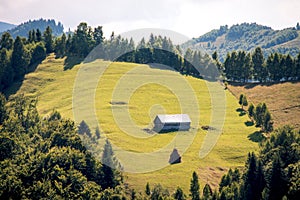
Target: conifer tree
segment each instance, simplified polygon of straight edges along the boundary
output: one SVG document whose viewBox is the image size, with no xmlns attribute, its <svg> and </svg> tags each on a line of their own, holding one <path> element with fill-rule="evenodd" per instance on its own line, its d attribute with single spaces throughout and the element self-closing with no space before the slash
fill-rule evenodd
<svg viewBox="0 0 300 200">
<path fill-rule="evenodd" d="M 45 31 L 43 35 L 45 43 L 46 53 L 52 53 L 53 51 L 53 39 L 52 30 L 50 26 L 48 26 Z"/>
<path fill-rule="evenodd" d="M 150 186 L 148 181 L 145 188 L 145 194 L 149 196 L 151 193 L 151 191 Z"/>
<path fill-rule="evenodd" d="M 203 197 L 201 198 L 209 200 L 212 198 L 213 193 L 211 188 L 209 184 L 205 184 L 205 185 L 203 189 Z"/>
<path fill-rule="evenodd" d="M 192 200 L 200 200 L 200 187 L 197 173 L 194 171 L 192 175 L 192 177 L 190 185 L 190 195 Z"/>
<path fill-rule="evenodd" d="M 180 187 L 177 187 L 177 188 L 174 194 L 174 199 L 177 200 L 185 200 L 185 198 L 186 200 L 185 195 L 183 191 Z"/>
<path fill-rule="evenodd" d="M 12 66 L 14 70 L 15 78 L 20 78 L 26 73 L 28 65 L 29 65 L 30 58 L 29 54 L 26 50 L 22 40 L 18 35 L 14 43 L 12 55 L 11 62 Z"/>
</svg>

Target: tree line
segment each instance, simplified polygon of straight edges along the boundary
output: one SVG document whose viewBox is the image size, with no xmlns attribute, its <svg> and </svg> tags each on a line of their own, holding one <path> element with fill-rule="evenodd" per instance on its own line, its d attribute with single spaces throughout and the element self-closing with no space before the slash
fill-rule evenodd
<svg viewBox="0 0 300 200">
<path fill-rule="evenodd" d="M 102 26 L 92 28 L 82 21 L 72 35 L 71 33 L 67 34 L 63 33 L 59 38 L 54 36 L 49 25 L 43 33 L 38 29 L 29 30 L 27 38 L 17 36 L 15 40 L 8 32 L 2 34 L 0 42 L 0 91 L 8 87 L 13 83 L 23 78 L 25 74 L 33 69 L 50 53 L 55 53 L 57 57 L 74 57 L 90 61 L 96 59 L 100 59 L 116 61 L 142 63 L 158 63 L 166 65 L 178 71 L 183 74 L 199 77 L 206 74 L 216 74 L 216 68 L 214 63 L 208 54 L 201 53 L 200 51 L 193 51 L 189 49 L 183 54 L 179 45 L 173 45 L 172 41 L 168 37 L 150 35 L 149 39 L 142 38 L 137 45 L 132 39 L 123 38 L 119 35 L 116 36 L 113 31 L 110 37 L 106 39 L 103 34 Z"/>
<path fill-rule="evenodd" d="M 228 53 L 226 58 L 223 64 L 223 73 L 227 80 L 235 82 L 249 82 L 253 81 L 258 82 L 274 82 L 285 81 L 300 80 L 300 53 L 294 58 L 288 54 L 289 55 L 285 55 L 278 53 L 272 53 L 265 59 L 261 48 L 257 47 L 252 53 L 247 53 L 244 51 L 235 51 Z"/>
<path fill-rule="evenodd" d="M 264 103 L 260 103 L 256 106 L 252 103 L 251 102 L 247 110 L 249 116 L 253 123 L 254 121 L 256 125 L 256 127 L 261 127 L 261 131 L 264 132 L 268 133 L 272 131 L 273 131 L 273 123 L 270 111 L 268 110 L 267 105 L 263 102 Z M 244 106 L 248 106 L 248 102 L 247 98 L 245 94 L 241 94 L 239 97 L 239 103 L 242 107 L 241 108 L 244 113 L 245 111 Z"/>
<path fill-rule="evenodd" d="M 116 37 L 113 31 L 109 39 L 105 39 L 101 26 L 92 28 L 82 21 L 77 27 L 73 34 L 64 34 L 55 38 L 49 25 L 43 33 L 38 29 L 29 31 L 27 38 L 18 37 L 14 40 L 8 32 L 2 34 L 0 42 L 0 91 L 2 91 L 16 81 L 20 80 L 50 53 L 55 53 L 57 57 L 62 57 L 66 56 L 80 58 L 89 61 L 96 59 L 100 59 L 116 61 L 142 63 L 158 63 L 166 65 L 174 69 L 183 74 L 197 77 L 210 78 L 218 78 L 222 74 L 228 81 L 247 82 L 251 81 L 266 82 L 275 82 L 285 80 L 299 80 L 300 76 L 300 54 L 295 58 L 290 56 L 277 53 L 270 54 L 267 59 L 264 58 L 262 49 L 258 46 L 253 53 L 248 53 L 241 51 L 228 53 L 224 63 L 219 62 L 217 52 L 214 53 L 210 56 L 199 51 L 194 51 L 188 48 L 184 53 L 179 45 L 174 45 L 170 39 L 166 37 L 150 35 L 149 39 L 142 38 L 140 42 L 136 45 L 132 38 L 131 39 L 123 38 L 119 35 Z"/>
</svg>

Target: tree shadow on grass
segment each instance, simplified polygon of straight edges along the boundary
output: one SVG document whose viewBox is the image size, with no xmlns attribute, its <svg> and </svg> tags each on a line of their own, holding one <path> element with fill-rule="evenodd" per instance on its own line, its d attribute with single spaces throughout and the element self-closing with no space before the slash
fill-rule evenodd
<svg viewBox="0 0 300 200">
<path fill-rule="evenodd" d="M 255 125 L 254 124 L 254 122 L 252 121 L 246 121 L 248 122 L 244 122 L 244 123 L 247 127 Z"/>
<path fill-rule="evenodd" d="M 265 138 L 261 131 L 255 131 L 255 132 L 249 135 L 248 134 L 248 139 L 254 142 L 260 143 L 261 142 L 264 140 L 265 140 Z"/>
<path fill-rule="evenodd" d="M 85 59 L 83 58 L 82 58 L 74 56 L 67 56 L 67 57 L 64 62 L 64 70 L 68 70 L 72 69 L 75 65 L 79 64 Z"/>
<path fill-rule="evenodd" d="M 237 108 L 236 111 L 239 112 L 239 116 L 244 116 L 246 113 L 246 111 L 241 108 Z"/>
<path fill-rule="evenodd" d="M 18 79 L 13 81 L 11 85 L 4 89 L 3 92 L 7 98 L 12 95 L 14 95 L 18 92 L 22 85 L 26 75 L 33 72 L 37 69 L 38 65 L 42 63 L 42 60 L 41 60 L 29 65 L 26 72 L 23 76 Z"/>
</svg>

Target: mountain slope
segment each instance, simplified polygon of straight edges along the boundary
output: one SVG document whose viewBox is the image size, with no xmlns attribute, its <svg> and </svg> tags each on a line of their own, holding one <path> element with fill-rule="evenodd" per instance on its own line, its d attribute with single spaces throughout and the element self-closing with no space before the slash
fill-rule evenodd
<svg viewBox="0 0 300 200">
<path fill-rule="evenodd" d="M 7 31 L 12 35 L 12 37 L 16 38 L 17 36 L 26 37 L 28 36 L 28 32 L 34 29 L 38 29 L 42 32 L 44 32 L 48 25 L 49 26 L 50 26 L 52 30 L 53 35 L 57 36 L 62 34 L 64 29 L 62 24 L 60 22 L 56 23 L 55 20 L 51 19 L 45 20 L 47 19 L 41 19 L 37 20 L 30 20 L 27 22 L 21 24 Z M 0 34 L 1 36 L 1 32 Z"/>
<path fill-rule="evenodd" d="M 211 54 L 215 51 L 217 51 L 221 58 L 224 58 L 228 52 L 236 50 L 240 50 L 251 51 L 258 46 L 262 47 L 266 54 L 276 51 L 284 54 L 289 53 L 294 56 L 300 51 L 299 45 L 300 41 L 300 37 L 299 35 L 300 31 L 295 28 L 288 28 L 281 30 L 274 30 L 270 27 L 259 25 L 255 23 L 243 23 L 241 24 L 233 25 L 229 29 L 227 25 L 223 26 L 218 29 L 213 30 L 197 38 L 194 38 L 181 46 L 186 49 L 188 48 L 200 50 L 204 50 Z"/>
<path fill-rule="evenodd" d="M 120 85 L 135 88 L 134 83 L 138 83 L 154 73 L 157 81 L 165 82 L 168 77 L 172 80 L 179 75 L 177 72 L 164 70 L 146 65 L 127 63 L 112 63 L 105 71 L 101 77 L 98 76 L 99 69 L 105 67 L 109 62 L 100 60 L 75 66 L 70 70 L 64 70 L 64 59 L 55 59 L 55 55 L 51 54 L 37 67 L 35 72 L 26 75 L 17 93 L 38 98 L 38 109 L 40 114 L 44 116 L 50 113 L 55 109 L 68 118 L 74 119 L 73 110 L 77 108 L 73 100 L 73 85 L 80 67 L 85 67 L 87 72 L 99 78 L 99 83 L 96 90 L 95 101 L 96 113 L 101 133 L 101 141 L 107 136 L 114 145 L 131 152 L 152 152 L 166 146 L 177 136 L 176 132 L 165 134 L 154 134 L 146 138 L 133 137 L 125 131 L 118 128 L 118 124 L 126 121 L 115 121 L 117 117 L 115 112 L 127 109 L 134 123 L 143 128 L 152 122 L 152 116 L 158 111 L 169 113 L 178 113 L 183 106 L 190 110 L 190 118 L 195 118 L 194 112 L 196 105 L 179 105 L 178 94 L 186 90 L 179 81 L 172 87 L 176 88 L 176 95 L 169 89 L 163 85 L 148 82 L 136 88 L 126 105 L 111 105 L 112 98 L 119 98 L 123 101 L 128 90 L 119 90 L 126 92 L 118 97 L 113 97 Z M 160 183 L 172 192 L 180 184 L 184 191 L 188 193 L 190 182 L 190 174 L 194 171 L 199 171 L 201 186 L 208 182 L 213 188 L 217 188 L 220 180 L 229 167 L 243 167 L 248 150 L 258 151 L 258 144 L 250 139 L 252 134 L 259 130 L 255 127 L 244 125 L 249 120 L 246 115 L 240 116 L 236 110 L 239 106 L 235 97 L 226 90 L 226 117 L 223 132 L 213 150 L 207 157 L 200 159 L 199 151 L 206 135 L 207 131 L 195 128 L 197 132 L 193 141 L 184 154 L 183 147 L 187 139 L 183 138 L 183 143 L 177 140 L 176 147 L 182 156 L 182 163 L 174 165 L 169 165 L 162 169 L 147 173 L 125 173 L 127 183 L 138 191 L 143 191 L 147 181 L 151 184 Z M 182 80 L 188 82 L 194 90 L 200 110 L 200 126 L 210 124 L 212 113 L 212 106 L 207 84 L 215 84 L 216 88 L 222 87 L 217 83 L 211 83 L 189 76 L 181 76 Z M 89 116 L 89 110 L 81 109 L 84 113 L 80 113 L 94 133 L 91 123 L 92 117 L 84 117 L 85 113 Z M 80 84 L 85 88 L 89 87 L 90 81 L 94 79 L 90 77 Z M 189 136 L 191 132 L 179 133 L 182 137 Z M 128 80 L 127 84 L 117 83 L 122 80 Z M 190 102 L 191 97 L 183 101 Z M 115 150 L 116 156 L 121 151 Z M 79 96 L 86 96 L 80 92 Z"/>
<path fill-rule="evenodd" d="M 13 28 L 17 26 L 16 25 L 4 22 L 0 22 L 0 32 L 3 32 Z"/>
</svg>

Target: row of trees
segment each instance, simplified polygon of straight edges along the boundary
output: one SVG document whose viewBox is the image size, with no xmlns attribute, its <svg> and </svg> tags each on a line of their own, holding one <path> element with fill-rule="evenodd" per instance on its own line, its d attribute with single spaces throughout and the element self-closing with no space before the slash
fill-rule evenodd
<svg viewBox="0 0 300 200">
<path fill-rule="evenodd" d="M 248 114 L 252 121 L 255 121 L 255 123 L 257 127 L 261 127 L 263 132 L 269 132 L 273 131 L 273 122 L 272 120 L 270 111 L 268 109 L 266 104 L 264 103 L 260 103 L 255 107 L 251 102 L 250 104 L 247 111 L 248 111 Z M 248 106 L 248 102 L 247 98 L 245 94 L 241 94 L 239 98 L 239 103 L 242 107 L 242 111 L 244 112 L 244 106 Z"/>
<path fill-rule="evenodd" d="M 228 53 L 223 65 L 223 70 L 225 77 L 226 75 L 227 80 L 241 82 L 255 81 L 264 82 L 276 82 L 284 80 L 286 81 L 291 80 L 300 80 L 300 52 L 296 58 L 294 58 L 289 55 L 285 55 L 277 53 L 273 53 L 269 55 L 267 59 L 264 58 L 262 50 L 260 47 L 257 47 L 253 53 L 246 53 L 245 51 L 241 51 Z"/>
</svg>

